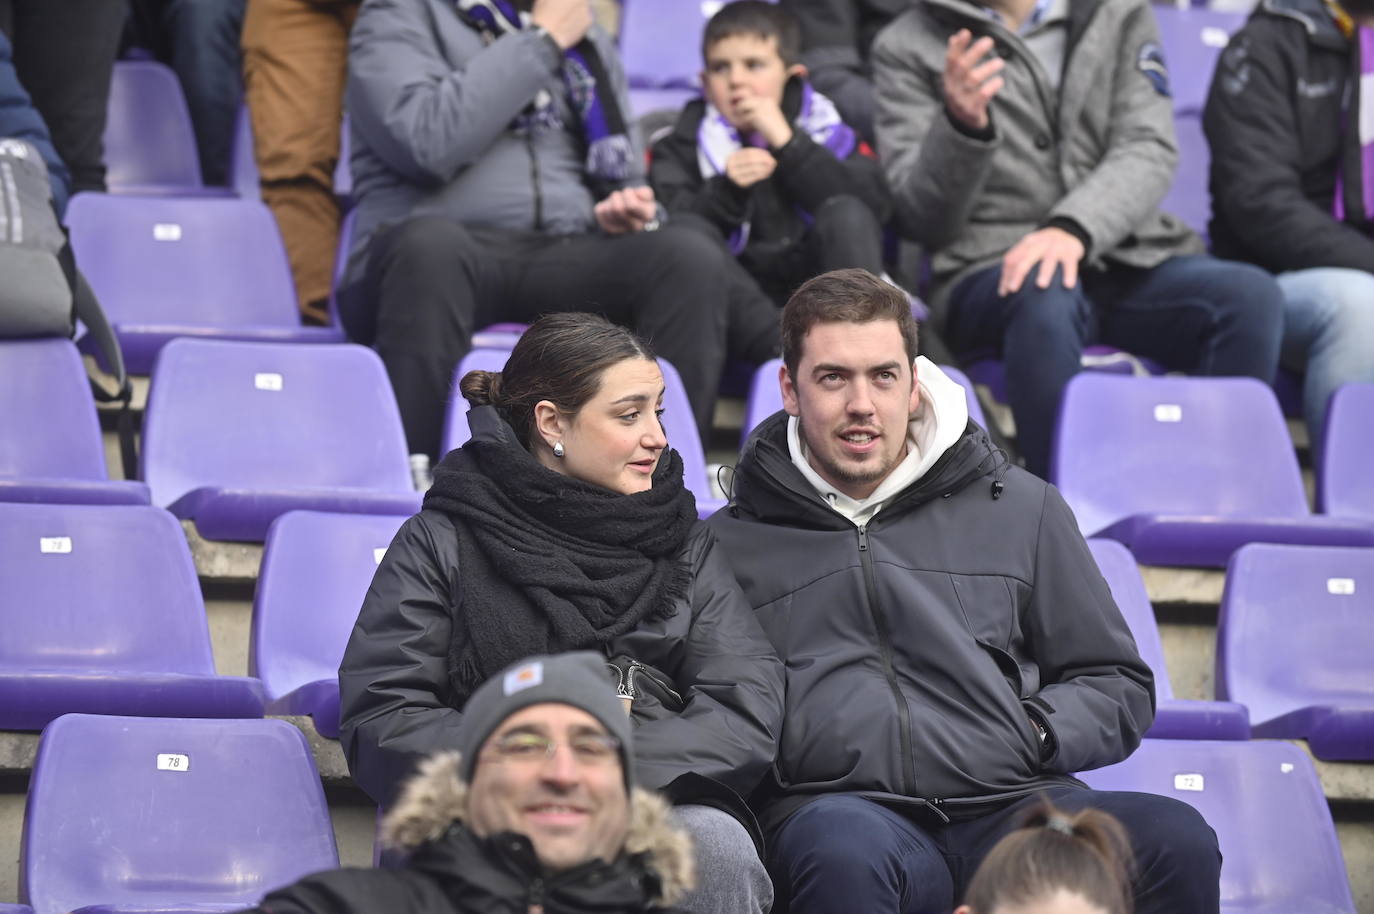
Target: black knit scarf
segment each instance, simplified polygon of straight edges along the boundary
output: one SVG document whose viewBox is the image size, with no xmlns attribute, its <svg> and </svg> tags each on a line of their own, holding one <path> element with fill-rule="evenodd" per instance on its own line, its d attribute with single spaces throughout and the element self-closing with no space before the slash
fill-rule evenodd
<svg viewBox="0 0 1374 914">
<path fill-rule="evenodd" d="M 696 518 L 695 498 L 684 486 L 681 459 L 669 449 L 659 461 L 649 490 L 625 496 L 540 466 L 493 407 L 479 407 L 468 414 L 474 438 L 439 462 L 423 507 L 449 513 L 458 528 L 458 553 L 462 603 L 455 617 L 448 661 L 455 706 L 461 708 L 474 689 L 493 673 L 526 656 L 577 649 L 598 649 L 648 619 L 668 617 L 690 590 L 691 570 L 678 554 Z"/>
</svg>

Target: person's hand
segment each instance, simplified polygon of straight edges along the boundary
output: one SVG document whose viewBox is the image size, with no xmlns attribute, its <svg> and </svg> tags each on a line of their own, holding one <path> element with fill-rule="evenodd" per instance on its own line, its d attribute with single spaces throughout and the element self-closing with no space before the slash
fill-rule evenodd
<svg viewBox="0 0 1374 914">
<path fill-rule="evenodd" d="M 623 234 L 639 232 L 657 218 L 657 208 L 653 190 L 647 186 L 638 186 L 615 191 L 594 206 L 594 214 L 599 227 L 608 234 Z"/>
<path fill-rule="evenodd" d="M 973 42 L 970 30 L 962 29 L 949 38 L 943 80 L 943 92 L 947 109 L 954 119 L 973 130 L 985 131 L 989 123 L 988 109 L 991 100 L 1003 86 L 1005 80 L 998 74 L 1006 64 L 1000 56 L 985 60 L 994 45 L 993 38 L 985 36 Z"/>
<path fill-rule="evenodd" d="M 535 0 L 531 12 L 531 25 L 543 27 L 558 44 L 565 50 L 580 42 L 593 24 L 593 17 L 588 0 Z"/>
<path fill-rule="evenodd" d="M 744 147 L 731 154 L 725 165 L 725 175 L 733 183 L 741 188 L 748 188 L 760 181 L 766 180 L 775 171 L 776 161 L 767 150 L 751 147 Z"/>
<path fill-rule="evenodd" d="M 731 103 L 737 128 L 742 132 L 754 132 L 760 134 L 769 145 L 775 149 L 780 148 L 791 140 L 793 131 L 777 102 L 770 98 L 745 93 L 731 98 Z"/>
<path fill-rule="evenodd" d="M 1062 269 L 1062 282 L 1065 288 L 1074 288 L 1077 282 L 1079 265 L 1085 253 L 1084 244 L 1071 233 L 1056 227 L 1047 227 L 1026 235 L 1004 255 L 998 291 L 999 296 L 1006 296 L 1019 291 L 1028 275 L 1038 262 L 1039 266 L 1035 284 L 1039 288 L 1044 289 L 1049 287 L 1056 269 Z"/>
</svg>

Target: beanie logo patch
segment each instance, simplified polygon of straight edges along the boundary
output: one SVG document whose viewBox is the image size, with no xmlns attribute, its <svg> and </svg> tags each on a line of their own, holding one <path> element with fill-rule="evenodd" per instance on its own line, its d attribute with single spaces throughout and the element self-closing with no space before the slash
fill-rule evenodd
<svg viewBox="0 0 1374 914">
<path fill-rule="evenodd" d="M 540 685 L 543 681 L 543 662 L 536 661 L 516 667 L 505 674 L 503 681 L 503 692 L 506 697 L 526 689 Z"/>
</svg>

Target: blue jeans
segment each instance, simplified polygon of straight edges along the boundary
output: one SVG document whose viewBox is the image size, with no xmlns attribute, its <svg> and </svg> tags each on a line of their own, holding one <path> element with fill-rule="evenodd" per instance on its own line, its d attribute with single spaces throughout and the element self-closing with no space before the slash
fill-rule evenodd
<svg viewBox="0 0 1374 914">
<path fill-rule="evenodd" d="M 1026 808 L 1036 802 L 1036 797 L 1025 798 L 979 817 L 946 824 L 913 818 L 857 796 L 836 794 L 811 801 L 786 820 L 769 839 L 770 867 L 778 897 L 778 908 L 801 914 L 948 914 L 960 900 L 979 864 L 998 840 L 1015 828 Z M 1066 785 L 1041 792 L 1058 807 L 1071 812 L 1090 806 L 1110 812 L 1126 827 L 1138 866 L 1133 887 L 1136 914 L 1218 914 L 1221 858 L 1214 832 L 1196 809 L 1172 798 L 1143 793 L 1096 791 Z"/>
<path fill-rule="evenodd" d="M 171 48 L 171 64 L 183 88 L 194 130 L 204 183 L 213 187 L 227 184 L 236 118 L 242 94 L 240 39 L 246 0 L 169 0 L 163 10 L 163 23 Z"/>
<path fill-rule="evenodd" d="M 1374 383 L 1374 274 L 1349 268 L 1315 268 L 1281 274 L 1276 278 L 1284 296 L 1284 333 L 1280 358 L 1284 367 L 1305 376 L 1303 386 L 1303 408 L 1315 464 L 1321 447 L 1325 415 L 1329 398 L 1341 384 L 1353 382 Z"/>
<path fill-rule="evenodd" d="M 1079 369 L 1083 346 L 1099 341 L 1157 361 L 1170 370 L 1222 376 L 1251 376 L 1271 385 L 1276 374 L 1283 325 L 1282 294 L 1272 276 L 1257 267 L 1200 256 L 1179 256 L 1148 270 L 1125 267 L 1084 271 L 1075 289 L 1065 289 L 1057 273 L 1047 289 L 1034 287 L 1034 270 L 1018 292 L 1004 297 L 997 294 L 1001 265 L 973 274 L 955 286 L 949 298 L 948 342 L 959 353 L 994 348 L 1004 361 L 1008 395 L 1017 429 L 1017 442 L 1030 471 L 1047 478 L 1055 423 L 1063 389 Z"/>
</svg>

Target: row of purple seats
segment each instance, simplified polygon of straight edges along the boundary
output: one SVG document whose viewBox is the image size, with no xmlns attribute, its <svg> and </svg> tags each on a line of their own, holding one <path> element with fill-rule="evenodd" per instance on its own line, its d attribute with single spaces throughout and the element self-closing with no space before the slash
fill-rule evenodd
<svg viewBox="0 0 1374 914">
<path fill-rule="evenodd" d="M 313 872 L 338 867 L 338 855 L 325 798 L 311 752 L 301 732 L 284 721 L 164 719 L 74 714 L 55 719 L 42 733 L 29 789 L 21 845 L 19 900 L 38 914 L 111 914 L 134 911 L 186 914 L 236 911 L 256 904 L 265 894 Z"/>
</svg>

